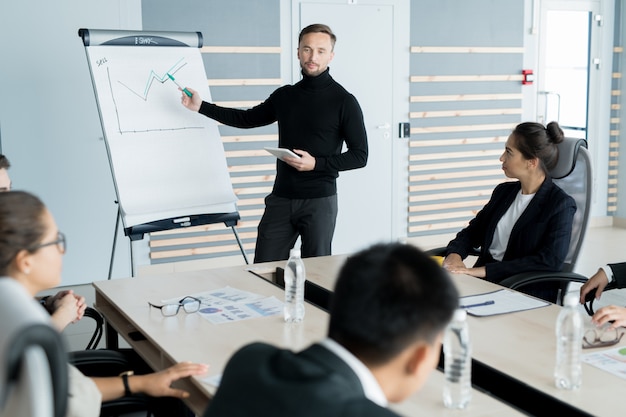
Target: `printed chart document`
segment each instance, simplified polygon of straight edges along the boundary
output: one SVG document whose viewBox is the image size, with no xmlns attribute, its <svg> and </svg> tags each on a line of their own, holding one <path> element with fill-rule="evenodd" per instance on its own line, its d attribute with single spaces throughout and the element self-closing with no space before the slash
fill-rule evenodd
<svg viewBox="0 0 626 417">
<path fill-rule="evenodd" d="M 460 308 L 464 308 L 468 314 L 475 316 L 489 316 L 533 309 L 547 306 L 551 303 L 508 289 L 500 289 L 492 292 L 462 297 L 459 300 Z"/>
<path fill-rule="evenodd" d="M 626 379 L 626 347 L 622 346 L 608 349 L 591 351 L 582 355 L 582 360 L 586 363 L 606 371 L 621 378 Z"/>
<path fill-rule="evenodd" d="M 267 297 L 254 293 L 227 286 L 220 289 L 199 293 L 186 295 L 201 299 L 201 306 L 198 313 L 204 318 L 215 324 L 218 324 L 243 320 L 252 318 L 278 315 L 283 313 L 283 302 L 273 296 Z M 163 304 L 178 303 L 184 296 L 163 300 Z"/>
</svg>

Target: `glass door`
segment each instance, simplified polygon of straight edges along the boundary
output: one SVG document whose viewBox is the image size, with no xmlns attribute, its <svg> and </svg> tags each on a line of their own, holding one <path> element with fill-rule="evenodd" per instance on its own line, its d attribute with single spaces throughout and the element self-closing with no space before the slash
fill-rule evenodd
<svg viewBox="0 0 626 417">
<path fill-rule="evenodd" d="M 539 122 L 544 123 L 558 120 L 566 136 L 588 138 L 590 102 L 594 93 L 592 79 L 594 75 L 593 68 L 598 69 L 601 63 L 594 55 L 594 47 L 593 38 L 595 34 L 594 28 L 601 23 L 601 18 L 596 12 L 597 2 L 589 1 L 549 1 L 542 2 L 540 41 L 539 69 L 537 76 L 538 88 L 537 105 Z"/>
</svg>

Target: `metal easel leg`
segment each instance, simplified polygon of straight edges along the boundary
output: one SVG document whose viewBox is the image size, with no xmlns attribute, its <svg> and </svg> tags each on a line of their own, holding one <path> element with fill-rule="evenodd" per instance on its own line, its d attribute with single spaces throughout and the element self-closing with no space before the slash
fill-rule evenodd
<svg viewBox="0 0 626 417">
<path fill-rule="evenodd" d="M 135 277 L 135 269 L 133 253 L 133 243 L 132 239 L 129 239 L 130 251 L 130 255 L 131 273 L 131 277 Z"/>
<path fill-rule="evenodd" d="M 234 234 L 238 244 L 240 248 L 240 250 L 243 256 L 246 263 L 247 264 L 249 264 L 249 262 L 246 254 L 241 241 L 237 232 L 235 226 L 231 226 L 231 228 Z"/>
<path fill-rule="evenodd" d="M 118 230 L 119 230 L 119 226 L 120 216 L 121 216 L 119 204 L 118 205 L 118 209 L 117 213 L 116 222 L 112 247 L 109 270 L 108 275 L 108 280 L 110 280 L 112 276 L 112 272 L 114 261 L 115 250 L 116 246 Z M 118 203 L 116 200 L 116 204 Z"/>
</svg>

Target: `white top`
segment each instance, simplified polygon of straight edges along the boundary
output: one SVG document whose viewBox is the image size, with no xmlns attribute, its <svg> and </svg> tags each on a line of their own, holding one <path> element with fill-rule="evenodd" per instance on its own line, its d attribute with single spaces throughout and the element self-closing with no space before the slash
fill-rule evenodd
<svg viewBox="0 0 626 417">
<path fill-rule="evenodd" d="M 363 388 L 366 397 L 373 402 L 383 407 L 388 407 L 388 400 L 378 382 L 369 369 L 356 357 L 350 352 L 338 343 L 330 338 L 326 338 L 319 343 L 335 354 L 340 358 L 355 372 L 359 379 Z"/>
<path fill-rule="evenodd" d="M 0 352 L 4 353 L 3 348 L 8 343 L 7 336 L 11 333 L 9 329 L 14 329 L 27 324 L 41 323 L 51 325 L 51 320 L 49 315 L 18 281 L 12 278 L 1 277 L 0 282 L 0 302 L 4 308 L 1 316 L 3 320 L 0 329 Z M 87 377 L 74 367 L 68 364 L 68 403 L 66 417 L 96 417 L 100 416 L 101 394 L 93 380 Z M 0 375 L 4 374 L 4 362 L 0 360 Z M 0 378 L 0 392 L 4 392 L 4 382 Z"/>
<path fill-rule="evenodd" d="M 506 250 L 512 229 L 519 218 L 535 195 L 536 194 L 522 194 L 521 189 L 508 209 L 499 221 L 497 225 L 489 251 L 494 260 L 502 261 L 504 254 Z"/>
</svg>

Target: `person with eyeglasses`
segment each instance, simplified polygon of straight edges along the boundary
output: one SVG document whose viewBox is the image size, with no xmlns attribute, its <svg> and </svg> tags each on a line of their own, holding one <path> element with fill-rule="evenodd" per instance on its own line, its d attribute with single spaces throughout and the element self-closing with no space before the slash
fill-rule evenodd
<svg viewBox="0 0 626 417">
<path fill-rule="evenodd" d="M 83 317 L 86 307 L 86 301 L 84 297 L 73 292 L 73 290 L 62 290 L 53 295 L 41 297 L 37 297 L 40 303 L 49 313 L 55 326 L 61 331 L 65 329 L 70 323 L 76 323 Z M 11 191 L 12 183 L 8 170 L 11 166 L 9 159 L 6 155 L 0 154 L 0 192 L 4 192 Z M 60 234 L 58 242 L 54 242 L 64 249 L 65 245 L 65 237 Z"/>
<path fill-rule="evenodd" d="M 14 314 L 27 314 L 37 317 L 43 323 L 52 324 L 50 316 L 40 308 L 34 298 L 37 293 L 59 285 L 61 280 L 62 262 L 66 242 L 64 237 L 59 231 L 52 215 L 38 197 L 22 191 L 0 192 L 0 279 L 5 286 L 11 286 L 11 298 L 21 297 L 22 309 Z M 182 378 L 205 374 L 208 369 L 207 365 L 188 362 L 181 362 L 162 371 L 139 375 L 130 375 L 107 377 L 87 377 L 69 363 L 69 377 L 68 416 L 95 417 L 100 415 L 101 403 L 133 394 L 142 394 L 152 397 L 173 397 L 179 399 L 189 397 L 189 392 L 170 387 L 172 383 Z M 0 303 L 7 294 L 0 292 Z M 153 415 L 180 415 L 178 414 L 158 414 L 158 408 Z M 1 320 L 12 320 L 9 316 Z"/>
<path fill-rule="evenodd" d="M 595 289 L 595 299 L 599 300 L 603 292 L 610 283 L 613 283 L 614 288 L 626 288 L 626 262 L 608 264 L 603 266 L 580 287 L 580 303 L 585 304 L 587 295 Z M 600 326 L 605 324 L 611 322 L 610 327 L 614 328 L 626 326 L 626 307 L 614 305 L 609 305 L 601 308 L 594 312 L 592 318 L 592 322 Z"/>
</svg>

